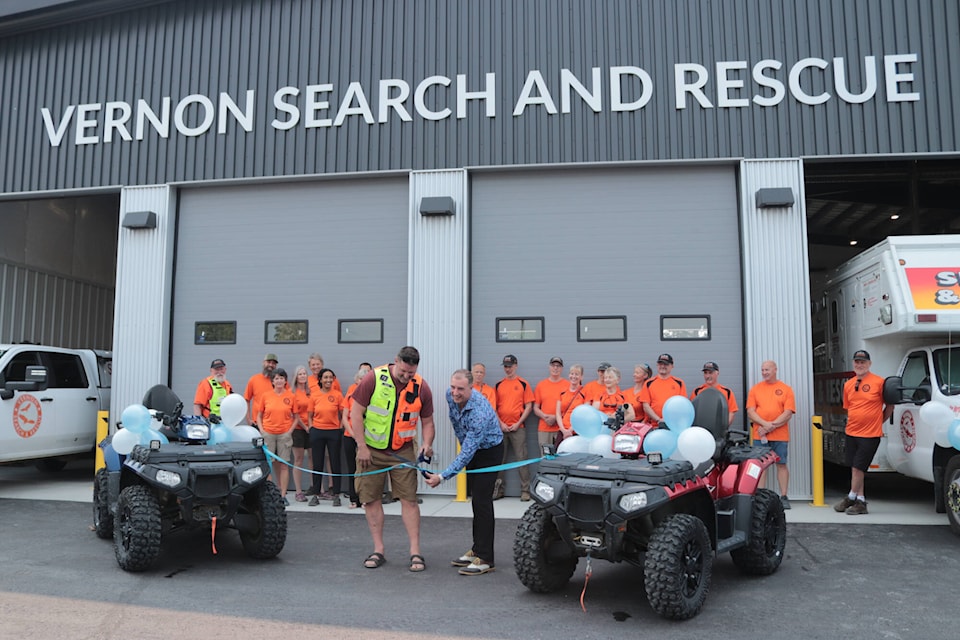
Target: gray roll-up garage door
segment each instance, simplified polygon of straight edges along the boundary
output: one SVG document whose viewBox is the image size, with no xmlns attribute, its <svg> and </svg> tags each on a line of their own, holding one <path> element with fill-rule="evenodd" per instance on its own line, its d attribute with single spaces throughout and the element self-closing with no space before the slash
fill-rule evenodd
<svg viewBox="0 0 960 640">
<path fill-rule="evenodd" d="M 510 352 L 519 358 L 519 374 L 533 385 L 547 376 L 550 356 L 560 355 L 566 364 L 583 363 L 587 380 L 595 379 L 597 363 L 607 360 L 622 370 L 624 386 L 632 385 L 632 369 L 639 362 L 654 364 L 659 352 L 671 353 L 677 363 L 673 373 L 686 381 L 689 391 L 703 382 L 701 366 L 708 359 L 721 364 L 720 381 L 734 390 L 742 408 L 745 400 L 742 376 L 741 258 L 739 239 L 736 172 L 733 166 L 703 167 L 647 167 L 473 174 L 471 179 L 472 225 L 471 357 L 488 365 L 487 383 L 493 384 L 502 377 L 501 358 Z M 626 341 L 586 342 L 578 334 L 578 316 L 625 317 Z M 662 340 L 660 331 L 663 316 L 708 316 L 709 339 Z M 517 334 L 498 332 L 498 318 L 543 318 L 542 342 L 497 341 Z M 528 420 L 528 450 L 536 454 L 536 422 Z M 514 472 L 508 479 L 508 492 L 519 493 L 519 484 Z M 520 325 L 507 323 L 512 331 Z"/>
<path fill-rule="evenodd" d="M 310 352 L 322 353 L 326 366 L 335 370 L 345 391 L 351 383 L 358 363 L 367 360 L 375 365 L 390 361 L 406 338 L 408 226 L 408 180 L 404 178 L 328 181 L 191 189 L 180 192 L 175 267 L 171 373 L 173 388 L 186 404 L 191 403 L 197 382 L 207 375 L 213 358 L 222 358 L 228 363 L 227 377 L 241 394 L 248 378 L 259 370 L 265 352 L 274 352 L 291 377 L 297 365 L 306 365 Z M 340 320 L 382 320 L 383 343 L 338 343 Z M 306 343 L 269 343 L 277 334 L 268 335 L 265 322 L 307 321 Z M 236 343 L 228 344 L 195 340 L 196 323 L 236 323 Z"/>
</svg>

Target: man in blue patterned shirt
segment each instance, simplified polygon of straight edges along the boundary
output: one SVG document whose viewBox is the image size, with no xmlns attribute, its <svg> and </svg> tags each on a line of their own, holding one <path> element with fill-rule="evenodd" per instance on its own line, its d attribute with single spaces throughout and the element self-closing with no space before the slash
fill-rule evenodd
<svg viewBox="0 0 960 640">
<path fill-rule="evenodd" d="M 484 396 L 472 390 L 473 378 L 470 370 L 460 369 L 452 374 L 450 386 L 446 394 L 450 420 L 462 450 L 444 471 L 438 474 L 429 473 L 426 481 L 429 486 L 436 487 L 444 480 L 452 477 L 465 468 L 472 470 L 501 465 L 503 458 L 503 434 L 498 416 Z M 452 565 L 458 567 L 460 575 L 481 575 L 494 570 L 494 536 L 495 522 L 493 502 L 493 488 L 497 476 L 496 472 L 468 474 L 468 489 L 472 497 L 473 521 L 473 547 L 462 556 L 452 561 Z"/>
</svg>

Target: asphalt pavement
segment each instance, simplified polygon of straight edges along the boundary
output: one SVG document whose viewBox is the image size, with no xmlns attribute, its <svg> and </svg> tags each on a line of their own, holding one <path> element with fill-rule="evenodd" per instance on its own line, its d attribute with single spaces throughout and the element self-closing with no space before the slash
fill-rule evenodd
<svg viewBox="0 0 960 640">
<path fill-rule="evenodd" d="M 89 480 L 84 469 L 52 480 L 30 468 L 0 467 L 0 638 L 293 638 L 450 638 L 535 639 L 649 637 L 661 639 L 719 636 L 750 638 L 956 638 L 956 579 L 960 572 L 960 539 L 951 533 L 944 517 L 932 514 L 929 524 L 883 524 L 887 510 L 901 519 L 903 498 L 896 493 L 885 508 L 879 494 L 869 516 L 847 516 L 797 500 L 788 515 L 788 538 L 784 563 L 775 575 L 759 578 L 740 575 L 726 554 L 715 559 L 712 586 L 701 615 L 681 623 L 661 619 L 650 608 L 644 592 L 642 570 L 630 565 L 593 562 L 591 579 L 585 581 L 586 562 L 582 559 L 569 585 L 554 594 L 534 594 L 523 587 L 514 573 L 512 546 L 517 520 L 527 505 L 513 498 L 497 501 L 496 572 L 476 577 L 459 576 L 448 562 L 469 548 L 470 532 L 469 505 L 441 497 L 424 496 L 421 546 L 429 568 L 421 574 L 407 571 L 407 547 L 401 519 L 391 513 L 398 505 L 388 505 L 385 530 L 387 563 L 377 570 L 364 569 L 361 561 L 371 551 L 369 535 L 360 509 L 291 505 L 287 543 L 279 558 L 263 562 L 247 558 L 234 531 L 219 531 L 213 555 L 209 533 L 168 535 L 155 569 L 141 574 L 126 574 L 116 565 L 111 541 L 99 540 L 90 530 Z M 809 513 L 823 521 L 806 522 Z"/>
</svg>

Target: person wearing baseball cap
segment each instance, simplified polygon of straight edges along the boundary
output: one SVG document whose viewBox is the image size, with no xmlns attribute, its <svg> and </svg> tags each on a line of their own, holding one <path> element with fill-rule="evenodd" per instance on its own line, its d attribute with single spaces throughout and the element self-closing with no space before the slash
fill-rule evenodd
<svg viewBox="0 0 960 640">
<path fill-rule="evenodd" d="M 194 415 L 201 415 L 207 419 L 211 414 L 220 416 L 220 405 L 223 399 L 232 392 L 232 386 L 226 378 L 226 364 L 223 359 L 217 358 L 210 363 L 210 375 L 199 382 L 195 394 L 193 409 Z"/>
<path fill-rule="evenodd" d="M 604 381 L 604 373 L 612 366 L 610 362 L 602 361 L 597 367 L 597 379 L 586 384 L 582 387 L 581 391 L 585 399 L 585 403 L 590 404 L 601 396 L 605 391 L 606 387 Z"/>
<path fill-rule="evenodd" d="M 721 392 L 727 400 L 728 410 L 728 426 L 733 423 L 734 415 L 738 410 L 738 407 L 735 396 L 731 389 L 719 384 L 718 380 L 719 374 L 719 367 L 716 362 L 710 361 L 703 364 L 702 371 L 704 379 L 704 384 L 696 388 L 691 394 L 690 399 L 693 400 L 699 393 L 708 388 L 714 388 Z"/>
<path fill-rule="evenodd" d="M 495 385 L 496 397 L 496 410 L 504 436 L 504 462 L 506 462 L 508 451 L 512 449 L 518 461 L 527 459 L 525 421 L 532 411 L 533 404 L 535 399 L 532 387 L 527 381 L 517 375 L 518 360 L 515 355 L 509 354 L 503 357 L 504 378 Z M 521 466 L 518 470 L 521 486 L 521 501 L 531 500 L 529 491 L 530 479 L 528 466 Z M 493 494 L 495 500 L 504 497 L 503 471 L 500 471 L 495 482 Z"/>
<path fill-rule="evenodd" d="M 658 375 L 646 381 L 638 397 L 644 409 L 646 415 L 655 425 L 663 421 L 662 414 L 662 408 L 667 399 L 676 395 L 687 396 L 687 391 L 683 380 L 671 375 L 674 365 L 673 356 L 665 353 L 658 356 L 656 364 Z"/>
<path fill-rule="evenodd" d="M 248 408 L 247 423 L 256 426 L 256 418 L 259 412 L 258 398 L 263 394 L 273 392 L 273 374 L 277 367 L 278 363 L 278 356 L 274 353 L 266 353 L 263 359 L 262 372 L 255 374 L 249 379 L 245 389 L 244 396 L 248 404 Z"/>
<path fill-rule="evenodd" d="M 851 469 L 851 489 L 845 498 L 833 506 L 836 512 L 844 512 L 848 515 L 866 515 L 868 511 L 864 488 L 866 473 L 879 446 L 883 431 L 883 423 L 893 412 L 894 406 L 884 404 L 882 395 L 884 379 L 870 371 L 871 361 L 869 353 L 861 348 L 852 355 L 854 376 L 846 381 L 843 388 L 843 406 L 847 411 L 847 421 L 845 429 L 845 445 L 846 463 Z"/>
<path fill-rule="evenodd" d="M 548 377 L 538 382 L 534 390 L 534 398 L 533 413 L 539 418 L 538 427 L 538 443 L 541 447 L 545 444 L 551 444 L 555 441 L 559 428 L 556 421 L 556 407 L 561 395 L 568 387 L 568 382 L 563 376 L 563 360 L 558 356 L 553 356 L 549 361 L 549 368 Z"/>
</svg>

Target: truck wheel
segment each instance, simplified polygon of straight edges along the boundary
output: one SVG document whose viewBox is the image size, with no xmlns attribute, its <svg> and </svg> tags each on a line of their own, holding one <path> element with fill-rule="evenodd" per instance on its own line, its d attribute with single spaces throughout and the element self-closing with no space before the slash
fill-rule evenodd
<svg viewBox="0 0 960 640">
<path fill-rule="evenodd" d="M 114 519 L 109 507 L 109 501 L 108 486 L 109 478 L 107 468 L 102 468 L 96 471 L 93 492 L 93 516 L 94 530 L 97 536 L 102 539 L 108 539 L 113 537 L 114 533 Z"/>
<path fill-rule="evenodd" d="M 644 563 L 645 588 L 650 606 L 663 617 L 679 620 L 691 618 L 700 613 L 710 586 L 712 571 L 712 550 L 709 535 L 705 526 L 699 518 L 688 514 L 676 514 L 665 519 L 656 529 L 650 539 Z"/>
<path fill-rule="evenodd" d="M 119 565 L 124 570 L 134 572 L 144 571 L 150 568 L 160 553 L 161 530 L 162 524 L 159 504 L 155 496 L 148 487 L 141 485 L 131 485 L 122 490 L 118 498 L 116 517 L 114 527 L 115 554 Z"/>
<path fill-rule="evenodd" d="M 548 593 L 558 590 L 568 583 L 577 566 L 578 558 L 561 537 L 553 520 L 542 505 L 534 503 L 527 510 L 520 521 L 514 542 L 514 562 L 518 578 L 529 590 L 539 593 Z"/>
<path fill-rule="evenodd" d="M 955 455 L 950 460 L 947 465 L 944 478 L 946 512 L 951 529 L 955 534 L 960 535 L 960 455 Z"/>
<path fill-rule="evenodd" d="M 287 516 L 282 496 L 276 486 L 271 481 L 266 481 L 258 487 L 245 495 L 241 511 L 256 517 L 258 527 L 253 531 L 241 531 L 240 535 L 243 546 L 248 555 L 257 559 L 269 559 L 279 554 L 284 547 L 287 533 Z"/>
<path fill-rule="evenodd" d="M 753 508 L 746 546 L 731 551 L 732 560 L 741 572 L 754 575 L 769 575 L 776 571 L 781 564 L 786 540 L 786 522 L 781 500 L 777 494 L 767 489 L 760 489 L 754 497 Z"/>
</svg>

